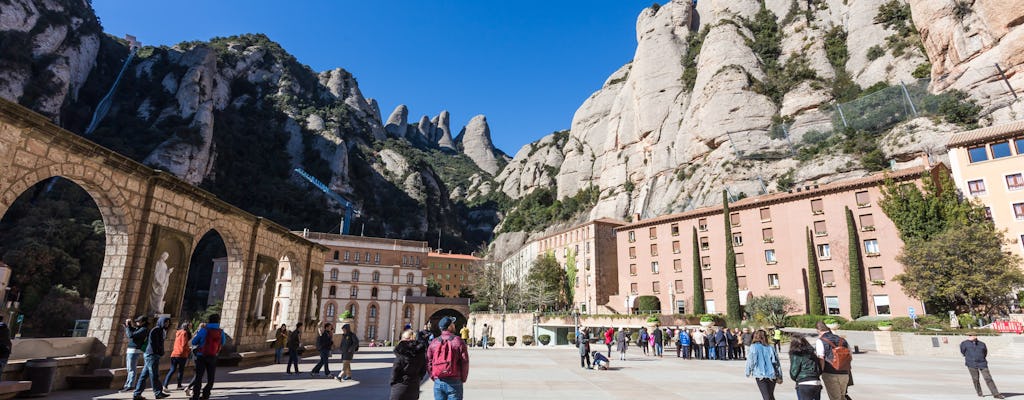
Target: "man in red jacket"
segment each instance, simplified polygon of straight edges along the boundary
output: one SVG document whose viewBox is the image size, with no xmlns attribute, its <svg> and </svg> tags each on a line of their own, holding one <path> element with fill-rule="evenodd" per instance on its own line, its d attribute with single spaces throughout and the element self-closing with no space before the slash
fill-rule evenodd
<svg viewBox="0 0 1024 400">
<path fill-rule="evenodd" d="M 431 378 L 434 382 L 434 394 L 435 400 L 463 400 L 463 384 L 468 380 L 469 364 L 468 351 L 465 343 L 456 334 L 455 319 L 451 317 L 443 317 L 438 325 L 441 330 L 441 335 L 432 341 L 427 352 L 428 368 Z"/>
</svg>

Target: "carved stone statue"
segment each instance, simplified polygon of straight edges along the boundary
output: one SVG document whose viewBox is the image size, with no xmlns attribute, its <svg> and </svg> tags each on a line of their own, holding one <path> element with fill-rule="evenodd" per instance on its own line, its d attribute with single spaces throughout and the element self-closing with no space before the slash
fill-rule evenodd
<svg viewBox="0 0 1024 400">
<path fill-rule="evenodd" d="M 265 296 L 266 288 L 266 284 L 269 278 L 270 273 L 265 273 L 261 276 L 257 291 L 255 307 L 255 314 L 257 318 L 263 317 L 263 305 Z"/>
<path fill-rule="evenodd" d="M 309 308 L 310 310 L 311 320 L 319 320 L 319 307 L 318 288 L 313 286 L 311 294 Z"/>
<path fill-rule="evenodd" d="M 169 257 L 169 252 L 163 252 L 155 264 L 153 272 L 153 276 L 151 285 L 150 302 L 150 311 L 155 314 L 164 314 L 165 296 L 169 283 L 169 278 L 173 272 L 174 268 L 169 268 L 166 262 Z"/>
</svg>

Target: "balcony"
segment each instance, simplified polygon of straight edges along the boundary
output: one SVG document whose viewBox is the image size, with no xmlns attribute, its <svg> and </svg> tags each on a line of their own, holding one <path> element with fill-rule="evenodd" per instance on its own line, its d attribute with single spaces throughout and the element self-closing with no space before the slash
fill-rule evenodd
<svg viewBox="0 0 1024 400">
<path fill-rule="evenodd" d="M 836 287 L 836 283 L 834 282 L 824 282 L 823 285 L 823 287 L 827 287 L 831 288 L 832 287 Z"/>
<path fill-rule="evenodd" d="M 875 227 L 873 226 L 865 226 L 861 228 L 862 233 L 863 232 L 872 231 L 875 231 Z"/>
<path fill-rule="evenodd" d="M 871 285 L 876 286 L 885 286 L 886 282 L 885 280 L 871 280 L 870 283 Z"/>
<path fill-rule="evenodd" d="M 773 238 L 765 238 L 764 240 L 763 238 L 763 243 L 772 243 L 774 242 Z"/>
</svg>

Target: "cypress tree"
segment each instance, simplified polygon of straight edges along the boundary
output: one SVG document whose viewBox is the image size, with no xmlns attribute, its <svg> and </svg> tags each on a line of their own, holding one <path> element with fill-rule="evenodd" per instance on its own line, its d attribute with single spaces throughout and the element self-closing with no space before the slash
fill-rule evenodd
<svg viewBox="0 0 1024 400">
<path fill-rule="evenodd" d="M 693 300 L 693 313 L 698 315 L 706 313 L 702 275 L 699 250 L 698 235 L 696 227 L 693 227 L 692 240 L 693 249 L 692 253 L 693 257 L 693 285 L 694 289 Z"/>
<path fill-rule="evenodd" d="M 736 257 L 733 245 L 730 211 L 728 204 L 728 192 L 723 189 L 723 213 L 725 228 L 726 258 L 726 285 L 727 307 L 727 317 L 731 325 L 734 324 L 738 325 L 742 318 L 740 310 L 738 284 L 736 268 Z"/>
<path fill-rule="evenodd" d="M 810 228 L 806 228 L 806 232 L 808 265 L 807 271 L 808 277 L 808 298 L 809 302 L 808 309 L 808 314 L 813 315 L 824 315 L 824 309 L 819 268 L 814 243 L 812 239 Z"/>
<path fill-rule="evenodd" d="M 856 319 L 866 314 L 865 310 L 864 293 L 864 277 L 860 257 L 860 245 L 856 226 L 854 222 L 853 214 L 849 207 L 845 208 L 849 242 L 848 248 L 850 284 L 850 310 L 851 319 Z"/>
</svg>

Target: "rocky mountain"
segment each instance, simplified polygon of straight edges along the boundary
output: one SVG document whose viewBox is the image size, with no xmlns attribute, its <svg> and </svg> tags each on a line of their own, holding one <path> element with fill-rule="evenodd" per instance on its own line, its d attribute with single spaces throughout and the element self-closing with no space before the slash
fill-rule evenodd
<svg viewBox="0 0 1024 400">
<path fill-rule="evenodd" d="M 637 46 L 633 60 L 612 74 L 576 111 L 569 131 L 552 134 L 522 148 L 496 178 L 502 192 L 515 199 L 526 199 L 537 190 L 555 190 L 547 202 L 533 199 L 510 213 L 517 223 L 498 228 L 504 232 L 541 232 L 553 224 L 522 224 L 533 219 L 547 207 L 559 207 L 585 191 L 600 191 L 588 212 L 562 219 L 566 224 L 583 219 L 649 217 L 717 203 L 723 187 L 737 198 L 787 189 L 796 184 L 819 183 L 860 176 L 884 168 L 917 164 L 922 154 L 943 160 L 945 135 L 969 127 L 1022 118 L 1024 104 L 1011 94 L 1008 85 L 1024 91 L 1024 1 L 834 0 L 675 0 L 643 10 L 637 20 Z M 518 233 L 499 236 L 494 253 L 499 258 L 517 248 L 529 235 Z M 913 114 L 907 111 L 910 101 L 917 104 Z M 996 64 L 1005 72 L 1008 82 L 1003 81 Z"/>
<path fill-rule="evenodd" d="M 475 117 L 458 141 L 452 137 L 448 111 L 413 125 L 406 124 L 408 109 L 401 105 L 384 123 L 377 102 L 363 95 L 354 76 L 341 68 L 315 73 L 263 34 L 249 34 L 200 42 L 188 42 L 169 47 L 140 47 L 123 73 L 109 112 L 89 138 L 153 167 L 166 170 L 245 209 L 296 229 L 335 230 L 341 210 L 291 170 L 301 167 L 356 204 L 358 215 L 352 233 L 434 241 L 442 230 L 444 248 L 469 252 L 490 239 L 504 196 L 493 192 L 493 175 L 508 158 L 491 144 L 485 117 Z M 73 132 L 83 133 L 100 99 L 107 94 L 131 51 L 128 42 L 105 35 L 87 0 L 7 0 L 0 3 L 0 96 L 32 108 Z"/>
</svg>

